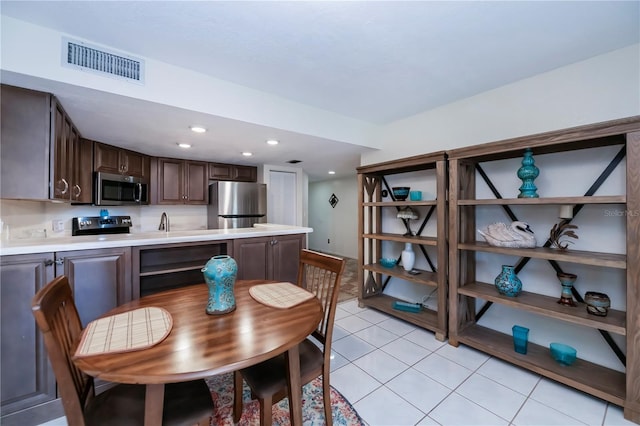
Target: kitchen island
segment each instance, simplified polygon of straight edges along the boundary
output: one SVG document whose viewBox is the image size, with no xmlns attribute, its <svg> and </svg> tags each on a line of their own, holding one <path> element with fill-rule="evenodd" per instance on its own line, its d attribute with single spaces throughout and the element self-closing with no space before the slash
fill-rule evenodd
<svg viewBox="0 0 640 426">
<path fill-rule="evenodd" d="M 3 425 L 36 425 L 64 415 L 55 382 L 40 335 L 31 313 L 31 300 L 34 294 L 56 276 L 67 275 L 74 292 L 74 297 L 83 325 L 116 307 L 146 294 L 186 285 L 204 283 L 201 267 L 213 256 L 221 254 L 232 255 L 238 264 L 238 279 L 262 279 L 295 282 L 300 250 L 306 247 L 306 237 L 312 228 L 257 223 L 253 228 L 157 232 L 3 241 L 0 247 L 0 281 L 2 369 L 2 417 L 0 421 Z"/>
</svg>

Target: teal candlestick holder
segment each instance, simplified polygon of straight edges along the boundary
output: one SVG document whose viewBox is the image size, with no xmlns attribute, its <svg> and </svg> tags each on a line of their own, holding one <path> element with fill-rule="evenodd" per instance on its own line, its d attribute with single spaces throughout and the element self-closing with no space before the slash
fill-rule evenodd
<svg viewBox="0 0 640 426">
<path fill-rule="evenodd" d="M 519 189 L 521 191 L 517 198 L 538 198 L 537 189 L 534 183 L 535 178 L 537 178 L 539 174 L 539 169 L 535 166 L 535 162 L 533 158 L 532 149 L 526 148 L 524 154 L 522 161 L 522 166 L 517 170 L 517 175 L 523 182 Z"/>
</svg>

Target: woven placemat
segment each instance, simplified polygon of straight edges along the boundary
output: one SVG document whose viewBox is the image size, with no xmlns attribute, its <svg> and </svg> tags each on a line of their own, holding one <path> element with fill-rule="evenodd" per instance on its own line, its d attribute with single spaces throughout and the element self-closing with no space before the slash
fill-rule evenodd
<svg viewBox="0 0 640 426">
<path fill-rule="evenodd" d="M 82 357 L 101 354 L 133 351 L 147 348 L 159 343 L 167 337 L 171 330 L 173 324 L 171 315 L 165 309 L 156 307 L 147 307 L 95 320 L 89 323 L 83 332 L 80 342 L 75 353 L 75 357 Z"/>
<path fill-rule="evenodd" d="M 252 286 L 249 290 L 251 296 L 257 301 L 271 307 L 280 308 L 289 308 L 315 297 L 314 294 L 294 284 L 287 282 L 280 282 L 278 283 L 264 284 Z"/>
</svg>

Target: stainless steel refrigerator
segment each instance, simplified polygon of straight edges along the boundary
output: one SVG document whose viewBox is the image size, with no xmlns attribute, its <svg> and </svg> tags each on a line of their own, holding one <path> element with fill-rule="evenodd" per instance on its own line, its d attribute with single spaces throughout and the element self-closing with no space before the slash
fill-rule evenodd
<svg viewBox="0 0 640 426">
<path fill-rule="evenodd" d="M 267 203 L 266 184 L 243 182 L 215 182 L 209 186 L 208 225 L 208 229 L 226 229 L 251 227 L 256 223 L 265 223 L 267 220 Z"/>
</svg>

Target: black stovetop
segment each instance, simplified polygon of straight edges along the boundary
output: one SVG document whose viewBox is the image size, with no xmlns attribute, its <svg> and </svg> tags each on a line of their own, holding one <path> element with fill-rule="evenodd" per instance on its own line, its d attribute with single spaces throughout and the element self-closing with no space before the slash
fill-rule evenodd
<svg viewBox="0 0 640 426">
<path fill-rule="evenodd" d="M 72 219 L 72 236 L 90 235 L 113 234 L 128 233 L 132 224 L 130 216 L 86 216 L 84 217 L 77 217 Z"/>
</svg>

